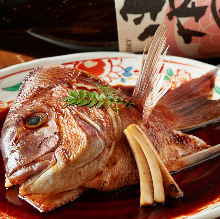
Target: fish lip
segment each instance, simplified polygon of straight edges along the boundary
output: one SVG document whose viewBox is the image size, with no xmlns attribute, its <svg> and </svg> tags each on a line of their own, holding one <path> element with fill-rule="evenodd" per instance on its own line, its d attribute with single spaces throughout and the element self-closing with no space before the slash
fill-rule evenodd
<svg viewBox="0 0 220 219">
<path fill-rule="evenodd" d="M 23 166 L 19 168 L 8 177 L 8 179 L 12 185 L 19 185 L 23 183 L 27 180 L 33 176 L 41 173 L 46 171 L 47 169 L 56 164 L 57 161 L 55 156 L 55 152 L 50 152 L 45 154 L 36 160 Z"/>
<path fill-rule="evenodd" d="M 27 152 L 25 155 L 19 150 L 15 150 L 19 152 L 14 153 L 9 147 L 14 146 L 11 143 L 9 144 L 8 145 L 7 140 L 5 145 L 7 145 L 6 151 L 10 151 L 4 154 L 4 150 L 3 153 L 3 158 L 5 163 L 6 177 L 9 179 L 17 170 L 21 169 L 26 166 L 40 160 L 41 158 L 42 157 L 50 152 L 55 151 L 58 145 L 59 137 L 58 133 L 54 133 L 54 135 L 44 137 L 39 143 L 36 147 L 38 150 L 33 153 L 33 152 L 29 154 Z M 28 147 L 24 150 L 28 151 Z"/>
</svg>

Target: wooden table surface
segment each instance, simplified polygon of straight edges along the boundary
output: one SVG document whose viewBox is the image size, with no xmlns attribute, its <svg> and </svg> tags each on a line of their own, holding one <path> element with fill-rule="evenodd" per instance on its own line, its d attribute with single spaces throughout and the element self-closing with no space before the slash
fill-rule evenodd
<svg viewBox="0 0 220 219">
<path fill-rule="evenodd" d="M 19 30 L 21 31 L 6 30 L 4 31 L 0 30 L 0 69 L 16 64 L 22 63 L 25 62 L 39 58 L 49 57 L 68 54 L 75 53 L 76 51 L 58 46 L 54 44 L 50 43 L 47 42 L 37 38 L 30 35 L 25 31 Z"/>
</svg>

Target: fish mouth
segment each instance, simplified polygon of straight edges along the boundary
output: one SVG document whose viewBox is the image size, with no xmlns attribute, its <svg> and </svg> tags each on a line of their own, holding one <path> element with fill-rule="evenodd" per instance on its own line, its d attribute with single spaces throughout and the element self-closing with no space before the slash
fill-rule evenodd
<svg viewBox="0 0 220 219">
<path fill-rule="evenodd" d="M 36 160 L 18 169 L 12 174 L 7 178 L 6 182 L 8 181 L 11 183 L 6 183 L 5 187 L 11 187 L 9 186 L 21 184 L 33 176 L 41 173 L 46 171 L 47 169 L 56 164 L 57 161 L 56 160 L 54 152 L 50 152 L 42 156 Z"/>
</svg>

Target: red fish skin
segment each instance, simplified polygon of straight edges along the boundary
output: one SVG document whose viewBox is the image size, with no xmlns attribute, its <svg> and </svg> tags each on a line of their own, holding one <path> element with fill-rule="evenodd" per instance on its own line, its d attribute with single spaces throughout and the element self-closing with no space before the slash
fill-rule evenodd
<svg viewBox="0 0 220 219">
<path fill-rule="evenodd" d="M 148 119 L 148 122 L 145 124 L 140 124 L 140 126 L 144 132 L 145 132 L 156 149 L 162 160 L 169 172 L 177 171 L 173 167 L 173 163 L 180 158 L 197 152 L 211 147 L 203 141 L 194 137 L 195 136 L 190 136 L 179 131 L 174 130 L 170 125 L 174 123 L 170 123 L 159 116 L 156 109 L 152 111 L 152 112 Z"/>
<path fill-rule="evenodd" d="M 95 86 L 99 84 L 103 86 L 109 86 L 107 83 L 86 73 L 73 69 L 65 68 L 48 67 L 36 69 L 27 76 L 22 85 L 18 96 L 10 110 L 4 125 L 1 138 L 1 150 L 4 159 L 6 170 L 6 175 L 12 184 L 20 184 L 20 196 L 25 199 L 34 198 L 28 201 L 36 206 L 41 206 L 43 212 L 50 210 L 55 206 L 46 207 L 45 201 L 49 199 L 45 197 L 46 193 L 42 191 L 41 198 L 36 193 L 35 197 L 28 192 L 28 187 L 24 188 L 23 181 L 27 182 L 26 178 L 22 179 L 22 174 L 15 180 L 17 171 L 22 172 L 22 168 L 28 167 L 30 170 L 31 165 L 36 163 L 39 158 L 44 156 L 48 153 L 54 153 L 56 159 L 60 159 L 65 165 L 70 167 L 67 171 L 65 167 L 62 172 L 63 186 L 60 186 L 59 179 L 55 180 L 49 187 L 52 191 L 48 191 L 48 197 L 54 197 L 53 193 L 63 193 L 63 191 L 74 189 L 82 185 L 100 174 L 106 162 L 108 167 L 116 165 L 108 158 L 114 156 L 112 145 L 118 135 L 117 140 L 119 142 L 122 132 L 115 131 L 111 116 L 109 116 L 109 110 L 103 108 L 101 109 L 82 107 L 64 107 L 64 102 L 60 99 L 68 95 L 68 90 L 73 87 L 73 83 L 79 83 L 82 89 L 85 83 L 90 86 Z M 94 142 L 103 142 L 101 152 L 89 161 L 85 161 L 85 153 L 88 158 L 91 153 L 82 148 L 83 153 L 75 159 L 76 164 L 72 165 L 71 153 L 75 150 L 80 150 L 75 147 L 83 142 L 87 145 L 94 145 Z M 25 126 L 24 122 L 27 117 L 38 112 L 47 113 L 47 123 L 38 129 L 30 129 Z M 126 150 L 121 150 L 121 144 L 118 144 L 116 151 L 122 151 L 119 153 L 118 160 L 127 150 L 128 158 L 125 163 L 124 168 L 129 164 L 130 157 L 134 166 L 135 163 L 127 142 Z M 132 184 L 138 182 L 138 174 L 136 168 L 132 168 L 136 175 L 135 179 L 125 183 L 121 182 L 117 185 L 112 186 L 112 190 L 125 185 Z M 41 143 L 55 136 L 56 141 L 49 144 L 45 144 L 43 148 Z M 69 176 L 76 176 L 75 181 L 76 185 L 71 185 L 72 180 L 66 179 L 65 174 Z M 135 112 L 140 118 L 141 116 L 137 109 L 130 107 L 129 114 Z M 121 128 L 128 125 L 131 121 L 122 119 Z M 99 129 L 92 126 L 91 120 Z M 131 178 L 133 174 L 126 174 L 127 175 Z M 59 206 L 62 201 L 58 200 Z M 34 175 L 39 173 L 33 171 Z M 135 115 L 132 121 L 137 118 Z M 36 200 L 43 203 L 36 203 Z M 56 74 L 56 78 L 51 76 Z M 45 82 L 49 78 L 48 84 Z M 61 195 L 62 199 L 67 199 Z M 87 189 L 84 185 L 83 190 Z M 130 119 L 130 115 L 126 116 Z M 75 175 L 70 172 L 73 171 Z"/>
<path fill-rule="evenodd" d="M 120 133 L 111 146 L 113 150 L 112 150 L 111 154 L 108 159 L 101 171 L 94 179 L 84 185 L 85 187 L 90 188 L 94 188 L 100 191 L 113 191 L 123 187 L 139 183 L 139 175 L 135 160 L 132 153 L 129 145 L 122 131 L 130 124 L 136 122 L 136 123 L 141 122 L 142 117 L 139 111 L 136 107 L 122 107 L 119 111 L 118 117 L 120 118 L 120 123 L 121 129 Z"/>
<path fill-rule="evenodd" d="M 6 120 L 5 125 L 3 128 L 2 137 L 2 146 L 1 146 L 6 165 L 6 173 L 8 177 L 16 170 L 27 164 L 32 162 L 49 151 L 53 151 L 57 154 L 59 154 L 59 158 L 64 160 L 65 162 L 69 162 L 70 160 L 68 153 L 72 150 L 78 150 L 77 148 L 73 148 L 73 146 L 80 145 L 80 140 L 73 136 L 62 135 L 66 128 L 74 129 L 73 125 L 70 128 L 68 124 L 75 125 L 76 134 L 77 133 L 79 120 L 71 123 L 68 119 L 72 119 L 72 111 L 68 116 L 66 112 L 62 112 L 65 103 L 59 100 L 64 96 L 61 95 L 68 95 L 69 88 L 72 87 L 72 83 L 85 83 L 90 80 L 90 74 L 81 74 L 80 71 L 74 70 L 68 68 L 64 69 L 59 74 L 60 68 L 51 68 L 50 70 L 43 68 L 43 70 L 36 69 L 28 76 L 29 80 L 24 80 L 24 81 L 17 99 L 11 109 Z M 89 108 L 87 114 L 83 114 L 89 117 L 94 117 L 93 119 L 98 125 L 105 126 L 105 132 L 112 133 L 112 136 L 109 134 L 107 139 L 102 132 L 100 137 L 108 146 L 114 137 L 114 130 L 111 125 L 110 116 L 108 116 L 107 111 L 99 110 L 101 115 L 97 112 L 90 112 L 95 110 Z M 46 125 L 37 130 L 31 130 L 26 128 L 23 123 L 25 118 L 31 114 L 36 113 L 37 112 L 45 112 L 48 116 L 48 121 Z M 56 135 L 60 138 L 54 145 L 47 146 L 47 148 L 38 147 L 44 139 Z M 94 84 L 98 82 L 102 85 L 107 85 L 98 78 L 92 79 Z M 8 132 L 8 126 L 12 129 L 20 130 L 19 132 Z M 30 85 L 34 88 L 31 91 L 27 89 Z M 53 77 L 53 83 L 52 80 L 52 75 L 56 73 L 56 77 Z M 79 75 L 79 79 L 74 81 L 74 76 L 76 79 Z M 71 76 L 67 82 L 68 74 Z M 47 126 L 52 122 L 52 127 Z M 36 78 L 35 75 L 36 71 L 38 73 Z M 60 92 L 65 90 L 65 94 Z M 19 142 L 19 147 L 15 144 Z M 66 147 L 59 146 L 64 144 Z M 15 154 L 16 159 L 12 158 Z M 75 118 L 77 114 L 74 111 Z M 9 133 L 11 136 L 5 136 Z M 40 132 L 43 128 L 44 132 Z M 40 135 L 36 135 L 39 131 Z M 17 142 L 13 142 L 15 138 Z M 48 73 L 51 69 L 51 74 Z M 78 136 L 80 138 L 80 132 Z M 104 116 L 105 122 L 103 119 Z M 66 125 L 64 122 L 65 119 Z"/>
<path fill-rule="evenodd" d="M 99 92 L 96 85 L 111 86 L 101 79 L 81 70 L 54 66 L 48 66 L 35 69 L 25 79 L 22 85 L 17 98 L 10 110 L 5 122 L 2 133 L 1 142 L 1 149 L 6 169 L 6 175 L 9 179 L 16 171 L 33 162 L 48 153 L 53 153 L 56 158 L 57 162 L 46 171 L 42 173 L 39 178 L 35 181 L 34 176 L 24 182 L 20 181 L 20 196 L 26 199 L 41 211 L 48 211 L 77 197 L 83 191 L 89 188 L 94 188 L 103 191 L 111 191 L 126 186 L 138 183 L 139 179 L 137 167 L 132 153 L 123 133 L 127 126 L 133 123 L 140 125 L 153 143 L 169 171 L 172 171 L 172 162 L 181 157 L 209 147 L 206 143 L 197 144 L 198 142 L 186 135 L 183 136 L 172 130 L 172 120 L 178 119 L 178 116 L 172 114 L 166 106 L 158 106 L 152 111 L 146 124 L 142 123 L 142 114 L 140 110 L 134 106 L 127 106 L 121 105 L 118 114 L 111 109 L 102 108 L 98 109 L 94 107 L 88 109 L 87 106 L 71 106 L 65 107 L 65 103 L 60 99 L 69 95 L 69 89 L 75 89 L 92 87 Z M 47 122 L 42 126 L 37 129 L 28 129 L 24 124 L 24 120 L 30 115 L 37 112 L 42 112 L 47 114 Z M 50 144 L 45 144 L 43 148 L 39 147 L 44 140 L 55 136 L 57 140 Z M 63 195 L 67 190 L 74 191 L 74 195 L 70 198 L 68 194 Z M 48 206 L 48 200 L 52 201 L 55 193 L 57 200 Z M 124 98 L 131 99 L 124 95 Z M 34 175 L 38 174 L 34 171 Z"/>
<path fill-rule="evenodd" d="M 10 116 L 8 116 L 5 122 L 6 125 L 3 126 L 1 138 L 2 138 L 2 145 L 1 149 L 4 156 L 6 172 L 10 174 L 14 172 L 17 169 L 28 164 L 50 151 L 54 148 L 54 144 L 48 144 L 47 142 L 51 136 L 49 133 L 45 134 L 40 130 L 33 135 L 34 130 L 27 129 L 23 125 L 23 118 L 29 115 L 25 107 L 14 113 L 14 110 L 12 110 Z M 36 107 L 35 105 L 33 110 L 29 113 L 33 114 L 36 110 L 37 112 L 42 111 L 46 111 L 51 122 L 48 124 L 48 128 L 50 128 L 50 133 L 57 133 L 57 132 L 58 130 L 55 122 L 53 121 L 54 115 L 48 107 L 42 106 Z M 35 147 L 30 147 L 34 141 L 38 145 L 42 144 L 37 151 Z M 57 140 L 57 134 L 53 136 L 55 143 Z M 24 104 L 28 104 L 30 108 L 32 104 L 31 105 L 29 101 Z M 11 147 L 11 145 L 14 145 L 13 149 L 7 147 Z M 25 141 L 20 141 L 20 139 L 25 139 Z"/>
<path fill-rule="evenodd" d="M 173 122 L 167 120 L 169 113 L 167 112 L 165 117 L 163 112 L 160 106 L 160 110 L 154 109 L 150 115 L 146 124 L 143 124 L 140 115 L 133 114 L 126 109 L 119 112 L 119 116 L 122 116 L 121 120 L 128 121 L 127 117 L 136 117 L 135 124 L 139 125 L 153 143 L 162 160 L 167 168 L 171 172 L 177 170 L 172 166 L 175 161 L 180 158 L 197 152 L 211 147 L 201 140 L 201 142 L 190 137 L 186 134 L 178 133 L 172 129 Z M 105 166 L 100 174 L 92 180 L 84 185 L 89 188 L 95 188 L 101 191 L 110 191 L 118 189 L 122 187 L 134 184 L 139 183 L 139 177 L 135 161 L 131 152 L 130 147 L 124 137 L 125 136 L 121 136 L 117 141 L 113 154 L 108 160 Z M 124 129 L 129 125 L 125 124 Z M 173 114 L 174 118 L 177 116 Z"/>
</svg>

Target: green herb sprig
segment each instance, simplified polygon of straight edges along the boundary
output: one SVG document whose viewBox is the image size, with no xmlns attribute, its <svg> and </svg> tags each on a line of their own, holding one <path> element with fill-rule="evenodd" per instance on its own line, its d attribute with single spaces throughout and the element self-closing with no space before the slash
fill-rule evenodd
<svg viewBox="0 0 220 219">
<path fill-rule="evenodd" d="M 94 106 L 98 109 L 99 108 L 104 104 L 105 108 L 107 108 L 113 104 L 115 104 L 115 109 L 118 114 L 120 104 L 126 105 L 131 104 L 127 99 L 123 99 L 122 95 L 117 91 L 114 89 L 110 87 L 106 87 L 102 86 L 98 85 L 100 86 L 96 86 L 103 92 L 100 94 L 96 91 L 91 92 L 87 90 L 79 89 L 79 91 L 78 92 L 74 90 L 69 90 L 69 92 L 70 96 L 65 97 L 60 100 L 68 102 L 64 106 L 75 105 L 81 106 L 88 105 L 87 107 L 90 108 Z"/>
</svg>

